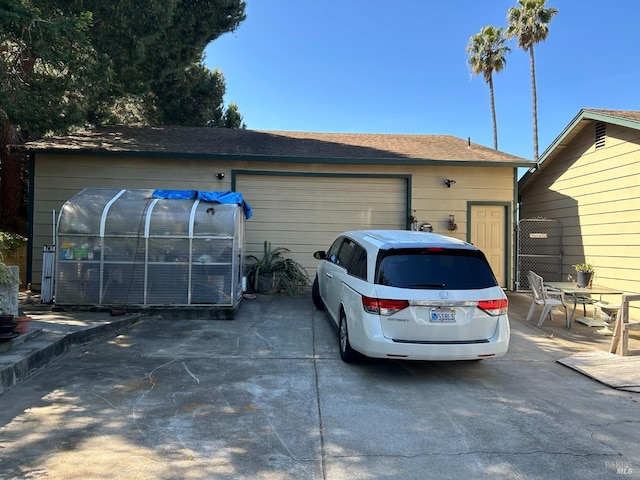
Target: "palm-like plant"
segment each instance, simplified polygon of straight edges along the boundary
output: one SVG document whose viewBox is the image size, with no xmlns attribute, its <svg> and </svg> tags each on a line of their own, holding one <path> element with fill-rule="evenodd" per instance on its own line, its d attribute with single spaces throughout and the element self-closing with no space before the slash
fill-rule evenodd
<svg viewBox="0 0 640 480">
<path fill-rule="evenodd" d="M 473 74 L 477 75 L 482 74 L 485 82 L 489 85 L 493 128 L 494 144 L 494 148 L 498 150 L 498 140 L 494 93 L 493 72 L 498 72 L 502 70 L 506 64 L 506 59 L 505 55 L 510 52 L 510 48 L 505 45 L 506 39 L 503 33 L 503 29 L 494 27 L 489 25 L 482 28 L 479 34 L 471 36 L 467 49 L 469 56 L 468 63 L 471 68 Z"/>
<path fill-rule="evenodd" d="M 301 293 L 310 282 L 306 269 L 299 263 L 294 260 L 285 256 L 290 250 L 284 247 L 272 247 L 270 242 L 265 241 L 263 255 L 260 259 L 252 254 L 245 257 L 246 262 L 245 273 L 249 278 L 249 282 L 256 292 L 261 293 L 277 293 L 283 287 L 290 296 Z M 266 280 L 263 284 L 263 279 Z"/>
<path fill-rule="evenodd" d="M 557 9 L 552 7 L 546 8 L 546 0 L 518 0 L 519 7 L 513 7 L 508 10 L 507 16 L 508 26 L 506 32 L 507 38 L 515 38 L 517 41 L 517 46 L 530 53 L 530 64 L 532 88 L 533 120 L 534 161 L 538 161 L 538 139 L 537 116 L 537 97 L 535 73 L 534 45 L 546 39 L 549 32 L 548 26 L 553 17 L 558 13 Z"/>
</svg>

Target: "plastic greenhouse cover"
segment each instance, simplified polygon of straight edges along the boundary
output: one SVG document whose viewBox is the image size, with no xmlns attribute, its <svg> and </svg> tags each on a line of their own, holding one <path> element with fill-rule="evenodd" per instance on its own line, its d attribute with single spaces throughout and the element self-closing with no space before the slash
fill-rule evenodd
<svg viewBox="0 0 640 480">
<path fill-rule="evenodd" d="M 218 192 L 214 191 L 184 190 L 155 190 L 151 197 L 162 199 L 198 199 L 203 201 L 214 202 L 222 204 L 235 204 L 243 206 L 245 217 L 249 220 L 252 216 L 252 210 L 249 204 L 244 201 L 242 193 L 229 191 L 222 191 Z"/>
</svg>

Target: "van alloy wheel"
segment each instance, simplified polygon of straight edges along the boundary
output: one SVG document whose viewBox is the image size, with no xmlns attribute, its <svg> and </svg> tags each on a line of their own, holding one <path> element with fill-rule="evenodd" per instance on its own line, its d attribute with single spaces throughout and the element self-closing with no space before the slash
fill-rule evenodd
<svg viewBox="0 0 640 480">
<path fill-rule="evenodd" d="M 341 358 L 344 362 L 349 363 L 355 361 L 356 356 L 356 352 L 350 346 L 346 316 L 345 316 L 344 312 L 341 312 L 339 330 L 339 342 L 340 354 Z"/>
</svg>

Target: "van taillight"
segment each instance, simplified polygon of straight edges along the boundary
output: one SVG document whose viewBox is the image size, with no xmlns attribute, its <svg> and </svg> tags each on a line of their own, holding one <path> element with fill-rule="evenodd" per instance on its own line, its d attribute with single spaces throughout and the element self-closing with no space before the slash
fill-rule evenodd
<svg viewBox="0 0 640 480">
<path fill-rule="evenodd" d="M 484 311 L 490 315 L 495 316 L 506 314 L 508 309 L 508 299 L 498 299 L 496 300 L 487 300 L 479 301 L 477 307 Z"/>
<path fill-rule="evenodd" d="M 364 310 L 369 313 L 388 316 L 388 315 L 392 315 L 409 306 L 409 302 L 406 300 L 402 300 L 380 299 L 362 296 L 362 302 Z"/>
</svg>

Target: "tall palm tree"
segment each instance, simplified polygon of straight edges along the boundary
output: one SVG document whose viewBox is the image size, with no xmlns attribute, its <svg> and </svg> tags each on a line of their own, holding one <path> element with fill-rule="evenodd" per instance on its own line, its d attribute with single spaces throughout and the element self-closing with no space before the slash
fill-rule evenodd
<svg viewBox="0 0 640 480">
<path fill-rule="evenodd" d="M 502 70 L 506 64 L 506 59 L 505 55 L 510 52 L 510 48 L 505 45 L 506 39 L 503 33 L 503 29 L 494 27 L 489 25 L 482 28 L 478 34 L 471 36 L 467 48 L 467 52 L 470 56 L 468 62 L 474 75 L 478 75 L 482 73 L 485 81 L 489 86 L 492 117 L 493 125 L 494 149 L 498 150 L 498 145 L 497 124 L 495 106 L 493 76 L 493 72 L 498 72 Z"/>
<path fill-rule="evenodd" d="M 553 7 L 546 8 L 546 0 L 518 0 L 519 7 L 513 7 L 508 10 L 507 15 L 508 26 L 506 32 L 507 38 L 513 38 L 517 39 L 517 46 L 530 53 L 530 64 L 532 88 L 533 122 L 534 160 L 538 161 L 538 136 L 537 113 L 537 99 L 534 52 L 534 45 L 546 39 L 548 35 L 549 31 L 548 25 L 552 19 L 559 11 Z"/>
</svg>

